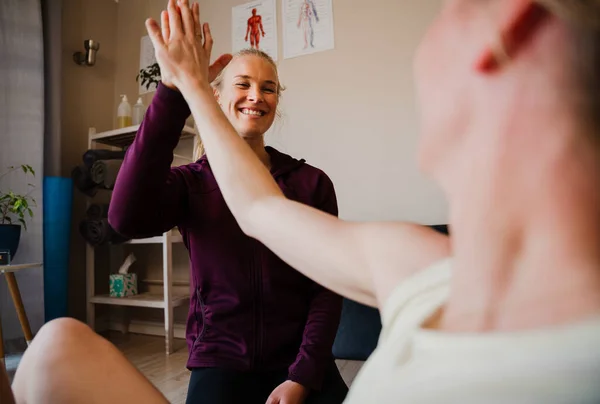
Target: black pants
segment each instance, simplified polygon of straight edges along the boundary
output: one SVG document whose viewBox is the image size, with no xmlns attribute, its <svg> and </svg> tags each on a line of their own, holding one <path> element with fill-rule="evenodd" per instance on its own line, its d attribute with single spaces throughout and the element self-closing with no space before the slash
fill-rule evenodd
<svg viewBox="0 0 600 404">
<path fill-rule="evenodd" d="M 287 379 L 287 370 L 263 372 L 243 372 L 219 368 L 197 368 L 192 370 L 189 385 L 186 404 L 264 404 L 273 390 Z M 304 404 L 342 404 L 348 391 L 347 387 L 333 361 L 326 373 L 321 391 L 312 391 Z"/>
</svg>

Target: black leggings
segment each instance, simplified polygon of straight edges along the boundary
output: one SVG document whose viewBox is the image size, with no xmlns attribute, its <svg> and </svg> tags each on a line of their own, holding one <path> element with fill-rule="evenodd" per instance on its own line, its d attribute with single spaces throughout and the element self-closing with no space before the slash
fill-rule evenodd
<svg viewBox="0 0 600 404">
<path fill-rule="evenodd" d="M 273 390 L 287 379 L 287 370 L 263 372 L 243 372 L 219 368 L 194 368 L 191 373 L 186 404 L 264 404 Z M 333 361 L 326 373 L 321 391 L 312 391 L 304 404 L 342 404 L 348 391 L 347 387 Z"/>
</svg>

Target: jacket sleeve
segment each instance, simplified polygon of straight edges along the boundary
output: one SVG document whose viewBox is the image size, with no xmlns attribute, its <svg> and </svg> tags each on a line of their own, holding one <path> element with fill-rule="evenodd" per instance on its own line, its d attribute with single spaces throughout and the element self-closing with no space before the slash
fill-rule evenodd
<svg viewBox="0 0 600 404">
<path fill-rule="evenodd" d="M 174 150 L 179 140 L 181 132 L 190 113 L 187 103 L 179 92 L 159 84 L 157 91 L 147 111 L 133 143 L 129 148 L 119 171 L 110 204 L 108 218 L 110 225 L 119 233 L 125 236 L 135 238 L 152 236 L 169 230 L 179 223 L 187 208 L 187 188 L 182 168 L 171 168 Z"/>
<path fill-rule="evenodd" d="M 312 297 L 302 342 L 296 360 L 289 368 L 288 379 L 296 382 L 312 390 L 320 390 L 326 370 L 330 365 L 333 359 L 332 348 L 340 320 L 342 305 L 342 297 L 313 282 L 312 289 Z M 336 216 L 338 215 L 338 209 L 336 197 L 333 185 L 330 179 L 324 173 L 321 178 L 320 191 L 320 202 L 316 207 L 321 210 Z"/>
</svg>

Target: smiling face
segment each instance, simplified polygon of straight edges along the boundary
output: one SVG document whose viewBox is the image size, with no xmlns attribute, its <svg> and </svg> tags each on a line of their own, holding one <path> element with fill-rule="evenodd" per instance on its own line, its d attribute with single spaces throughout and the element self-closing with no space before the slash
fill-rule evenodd
<svg viewBox="0 0 600 404">
<path fill-rule="evenodd" d="M 222 80 L 215 88 L 215 95 L 221 107 L 240 136 L 247 138 L 252 138 L 263 135 L 271 126 L 275 117 L 278 103 L 279 91 L 277 71 L 274 65 L 269 61 L 257 55 L 243 55 L 234 58 L 223 73 Z"/>
</svg>

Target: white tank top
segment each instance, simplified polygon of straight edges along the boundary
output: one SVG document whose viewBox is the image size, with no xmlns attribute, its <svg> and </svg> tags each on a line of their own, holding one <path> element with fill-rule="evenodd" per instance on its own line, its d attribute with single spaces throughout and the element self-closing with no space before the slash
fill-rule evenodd
<svg viewBox="0 0 600 404">
<path fill-rule="evenodd" d="M 538 330 L 504 333 L 472 334 L 448 333 L 422 329 L 421 325 L 443 305 L 448 298 L 451 273 L 451 259 L 437 263 L 413 276 L 395 289 L 382 309 L 382 331 L 377 348 L 357 376 L 345 403 L 360 404 L 493 403 L 593 404 L 600 403 L 600 316 L 580 323 Z"/>
</svg>

